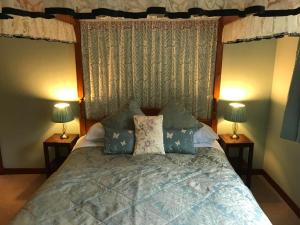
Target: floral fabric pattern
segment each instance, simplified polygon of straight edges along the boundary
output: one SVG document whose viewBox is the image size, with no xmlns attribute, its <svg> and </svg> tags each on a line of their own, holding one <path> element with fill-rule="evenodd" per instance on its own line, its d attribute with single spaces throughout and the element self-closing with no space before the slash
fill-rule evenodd
<svg viewBox="0 0 300 225">
<path fill-rule="evenodd" d="M 132 154 L 134 149 L 134 142 L 135 140 L 134 135 L 134 131 L 132 130 L 124 130 L 108 128 L 105 128 L 105 135 L 104 144 L 105 148 L 104 149 L 104 153 L 109 154 Z"/>
<path fill-rule="evenodd" d="M 194 148 L 194 134 L 197 129 L 193 128 L 195 129 L 164 129 L 164 144 L 165 152 L 168 153 L 172 153 L 191 154 L 196 154 L 196 148 Z"/>
<path fill-rule="evenodd" d="M 80 225 L 84 224 L 95 225 L 130 225 L 134 224 L 141 225 L 224 225 L 272 225 L 260 208 L 251 193 L 233 169 L 222 151 L 212 148 L 199 148 L 196 155 L 186 154 L 174 154 L 158 155 L 150 154 L 133 157 L 129 155 L 105 155 L 99 147 L 85 147 L 73 151 L 60 169 L 45 182 L 32 199 L 27 203 L 10 225 Z"/>
<path fill-rule="evenodd" d="M 299 7 L 300 3 L 295 0 L 254 0 L 251 1 L 239 0 L 230 1 L 226 0 L 195 0 L 191 1 L 173 0 L 139 0 L 123 1 L 117 0 L 113 1 L 85 0 L 50 0 L 9 0 L 1 1 L 0 8 L 1 13 L 1 8 L 8 7 L 33 12 L 42 12 L 46 11 L 46 8 L 61 8 L 80 13 L 91 13 L 96 9 L 103 8 L 116 11 L 133 12 L 139 13 L 146 12 L 149 7 L 159 7 L 163 8 L 168 12 L 187 12 L 191 9 L 199 9 L 211 11 L 226 10 L 232 9 L 232 14 L 236 10 L 243 11 L 250 7 L 254 7 L 253 11 L 249 9 L 249 13 L 254 13 L 251 11 L 262 13 L 266 10 L 282 10 L 295 9 Z M 197 10 L 193 13 L 191 10 L 190 14 L 202 14 Z M 258 9 L 254 8 L 258 7 Z"/>
<path fill-rule="evenodd" d="M 71 43 L 76 43 L 76 38 L 75 31 L 73 25 L 54 19 L 35 18 L 16 16 L 12 19 L 6 20 L 0 20 L 0 36 L 11 37 L 17 37 L 28 38 L 38 40 L 45 40 L 58 42 Z"/>
<path fill-rule="evenodd" d="M 211 116 L 213 94 L 218 24 L 217 19 L 202 20 L 198 19 L 191 20 L 114 20 L 90 21 L 81 21 L 82 47 L 83 61 L 85 104 L 87 118 L 96 120 L 116 112 L 130 99 L 134 98 L 143 108 L 162 108 L 169 100 L 174 98 L 183 100 L 187 110 L 197 117 L 208 120 Z"/>
<path fill-rule="evenodd" d="M 135 130 L 136 142 L 135 144 L 134 155 L 149 154 L 165 154 L 164 148 L 163 137 L 163 131 L 162 127 L 163 117 L 162 115 L 158 116 L 140 116 L 136 115 L 135 117 L 134 115 Z"/>
</svg>

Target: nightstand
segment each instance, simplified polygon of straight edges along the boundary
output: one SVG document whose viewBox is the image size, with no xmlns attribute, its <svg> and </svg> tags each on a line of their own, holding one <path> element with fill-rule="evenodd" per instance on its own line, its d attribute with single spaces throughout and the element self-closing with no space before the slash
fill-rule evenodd
<svg viewBox="0 0 300 225">
<path fill-rule="evenodd" d="M 233 139 L 231 138 L 231 134 L 222 134 L 224 135 L 219 135 L 219 142 L 221 146 L 222 146 L 229 161 L 233 167 L 240 176 L 245 174 L 246 176 L 246 184 L 250 189 L 251 183 L 252 167 L 253 155 L 254 143 L 246 136 L 242 134 L 239 134 L 239 139 Z M 243 159 L 244 149 L 248 147 L 248 156 L 247 163 L 245 163 Z M 230 157 L 229 150 L 232 149 L 232 151 L 237 151 L 237 157 Z"/>
<path fill-rule="evenodd" d="M 53 135 L 43 142 L 44 152 L 45 161 L 47 177 L 49 177 L 52 173 L 56 171 L 61 164 L 62 164 L 69 154 L 76 143 L 80 135 L 76 134 L 68 134 L 69 138 L 65 139 L 61 139 L 59 134 L 55 134 Z M 51 150 L 54 149 L 54 159 L 50 161 L 50 150 Z M 62 151 L 67 151 L 65 155 L 61 155 Z"/>
</svg>

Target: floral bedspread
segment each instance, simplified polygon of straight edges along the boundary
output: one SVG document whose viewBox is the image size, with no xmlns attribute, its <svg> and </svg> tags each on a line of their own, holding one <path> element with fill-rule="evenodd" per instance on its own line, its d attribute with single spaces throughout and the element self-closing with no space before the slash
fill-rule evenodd
<svg viewBox="0 0 300 225">
<path fill-rule="evenodd" d="M 258 205 L 251 193 L 233 170 L 222 151 L 212 148 L 201 148 L 197 155 L 170 154 L 162 155 L 104 155 L 100 147 L 85 147 L 72 152 L 61 168 L 53 174 L 19 213 L 11 224 L 16 225 L 94 225 L 99 224 L 126 225 L 148 225 L 152 224 L 189 225 L 197 224 L 202 225 L 240 225 L 262 225 L 271 224 L 268 219 Z"/>
</svg>

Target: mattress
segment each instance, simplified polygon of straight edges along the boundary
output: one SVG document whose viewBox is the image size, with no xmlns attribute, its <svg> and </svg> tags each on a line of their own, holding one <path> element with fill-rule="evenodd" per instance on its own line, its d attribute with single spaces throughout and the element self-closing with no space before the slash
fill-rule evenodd
<svg viewBox="0 0 300 225">
<path fill-rule="evenodd" d="M 59 170 L 51 176 L 19 213 L 12 222 L 13 225 L 66 225 L 70 224 L 79 225 L 109 224 L 116 225 L 145 225 L 164 224 L 177 225 L 181 224 L 191 225 L 195 224 L 202 225 L 222 224 L 227 225 L 236 225 L 240 224 L 259 225 L 271 224 L 255 200 L 253 196 L 230 165 L 223 151 L 217 148 L 207 147 L 199 147 L 197 155 L 177 154 L 155 155 L 103 155 L 102 147 L 96 146 L 84 147 L 77 145 L 77 149 L 73 151 Z"/>
</svg>

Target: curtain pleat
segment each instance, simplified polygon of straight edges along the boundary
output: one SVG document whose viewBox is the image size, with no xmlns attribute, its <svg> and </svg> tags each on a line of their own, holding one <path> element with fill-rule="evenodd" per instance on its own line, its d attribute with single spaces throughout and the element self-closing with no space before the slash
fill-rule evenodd
<svg viewBox="0 0 300 225">
<path fill-rule="evenodd" d="M 90 19 L 99 16 L 125 17 L 130 18 L 144 18 L 148 15 L 155 14 L 165 15 L 171 18 L 187 18 L 192 15 L 201 16 L 201 15 L 214 16 L 238 15 L 243 16 L 250 14 L 261 16 L 279 16 L 294 15 L 299 13 L 300 4 L 299 0 L 188 0 L 132 0 L 128 1 L 120 0 L 49 0 L 2 0 L 0 3 L 0 19 L 10 18 L 11 15 L 18 15 L 36 17 L 38 16 L 50 18 L 57 14 L 68 14 L 80 18 Z"/>
<path fill-rule="evenodd" d="M 276 38 L 281 37 L 285 35 L 292 36 L 300 36 L 300 15 L 296 15 L 279 17 L 259 17 L 251 15 L 228 24 L 224 26 L 222 39 L 223 43 L 233 43 L 249 41 L 264 39 Z"/>
<path fill-rule="evenodd" d="M 76 43 L 76 38 L 75 33 L 73 25 L 54 19 L 33 18 L 16 16 L 12 19 L 6 20 L 0 20 L 0 36 L 11 37 L 17 37 L 34 39 L 39 40 L 43 40 L 59 42 L 70 43 Z"/>
<path fill-rule="evenodd" d="M 186 107 L 197 117 L 210 119 L 213 94 L 213 87 L 214 79 L 218 22 L 214 19 L 209 20 L 186 20 L 172 21 L 168 20 L 114 21 L 115 20 L 94 22 L 86 21 L 81 22 L 82 43 L 85 99 L 87 118 L 92 119 L 98 119 L 117 111 L 132 98 L 138 101 L 142 107 L 149 107 L 160 108 L 172 98 L 180 99 L 186 103 Z"/>
</svg>

